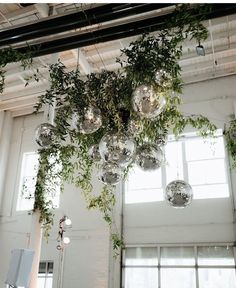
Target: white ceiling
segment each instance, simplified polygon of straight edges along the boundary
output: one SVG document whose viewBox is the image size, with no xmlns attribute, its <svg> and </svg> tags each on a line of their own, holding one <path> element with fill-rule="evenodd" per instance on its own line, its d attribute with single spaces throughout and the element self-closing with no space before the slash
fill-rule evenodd
<svg viewBox="0 0 236 288">
<path fill-rule="evenodd" d="M 0 111 L 5 110 L 12 111 L 13 115 L 16 116 L 32 113 L 34 105 L 38 96 L 42 94 L 48 86 L 48 70 L 42 66 L 54 62 L 57 56 L 70 69 L 76 68 L 78 62 L 82 74 L 93 72 L 98 72 L 105 68 L 111 70 L 119 68 L 119 66 L 116 62 L 116 57 L 120 56 L 120 49 L 128 46 L 129 42 L 134 40 L 134 37 L 119 40 L 88 46 L 79 50 L 71 50 L 59 53 L 55 56 L 51 55 L 35 58 L 35 67 L 41 67 L 42 76 L 39 82 L 32 82 L 29 86 L 24 87 L 26 77 L 32 75 L 32 71 L 23 71 L 17 63 L 12 63 L 6 66 L 6 86 L 4 92 L 0 97 Z M 184 54 L 180 62 L 182 69 L 182 76 L 185 83 L 189 83 L 203 81 L 219 77 L 236 74 L 236 14 L 215 19 L 204 22 L 210 32 L 207 41 L 202 43 L 205 48 L 206 56 L 197 56 L 195 50 L 196 44 L 193 40 L 184 42 Z M 72 12 L 76 10 L 90 8 L 92 4 L 36 4 L 23 8 L 18 4 L 0 4 L 0 26 L 3 30 L 13 26 L 22 25 L 37 21 L 46 17 L 53 17 L 56 15 Z M 155 11 L 151 13 L 155 14 L 165 13 L 165 9 Z M 70 31 L 70 34 L 80 34 L 82 30 Z M 88 29 L 98 29 L 102 27 L 94 25 Z M 105 27 L 114 24 L 110 22 L 104 24 Z M 121 22 L 128 22 L 131 18 L 126 18 Z M 141 17 L 146 17 L 146 14 Z M 77 60 L 79 54 L 79 61 Z"/>
</svg>

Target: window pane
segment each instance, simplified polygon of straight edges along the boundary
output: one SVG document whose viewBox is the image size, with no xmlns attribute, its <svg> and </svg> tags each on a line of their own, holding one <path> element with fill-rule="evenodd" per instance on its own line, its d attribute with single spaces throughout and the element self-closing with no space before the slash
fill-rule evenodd
<svg viewBox="0 0 236 288">
<path fill-rule="evenodd" d="M 229 191 L 228 184 L 218 184 L 214 185 L 206 185 L 194 186 L 192 185 L 194 197 L 194 199 L 201 199 L 220 198 L 224 198 L 229 197 Z"/>
<path fill-rule="evenodd" d="M 214 139 L 210 139 L 194 138 L 190 140 L 190 139 L 185 142 L 186 151 L 186 155 L 187 161 L 199 160 L 203 159 L 224 158 L 225 156 L 225 150 L 224 146 L 223 137 L 219 137 Z"/>
<path fill-rule="evenodd" d="M 230 265 L 234 265 L 233 247 L 223 246 L 217 246 L 213 247 L 198 247 L 198 264 L 201 265 L 226 265 L 224 266 Z"/>
<path fill-rule="evenodd" d="M 166 168 L 166 178 L 167 183 L 177 179 L 182 179 L 183 177 L 183 170 L 182 151 L 182 142 L 180 141 L 173 141 L 175 142 L 170 142 L 166 145 L 165 150 L 165 154 L 167 163 Z"/>
<path fill-rule="evenodd" d="M 52 278 L 48 278 L 47 277 L 46 282 L 45 288 L 52 288 L 53 286 L 52 287 L 53 281 L 53 279 Z"/>
<path fill-rule="evenodd" d="M 39 265 L 39 273 L 46 273 L 46 262 L 40 262 Z"/>
<path fill-rule="evenodd" d="M 192 162 L 188 163 L 188 167 L 189 183 L 193 185 L 219 183 L 225 183 L 226 181 L 226 175 L 225 164 L 224 159 L 218 159 L 216 160 L 211 160 Z"/>
<path fill-rule="evenodd" d="M 34 194 L 36 182 L 36 178 L 38 169 L 38 159 L 39 157 L 37 153 L 33 152 L 28 152 L 30 153 L 24 153 L 23 155 L 22 162 L 20 179 L 19 188 L 19 197 L 17 202 L 17 206 L 16 210 L 18 211 L 27 210 L 31 210 L 33 209 L 34 199 Z"/>
<path fill-rule="evenodd" d="M 235 269 L 222 269 L 210 268 L 208 269 L 199 269 L 199 288 L 236 288 L 236 284 Z"/>
<path fill-rule="evenodd" d="M 158 272 L 157 268 L 125 268 L 125 288 L 145 288 L 143 287 L 150 288 L 157 288 L 158 286 Z"/>
<path fill-rule="evenodd" d="M 158 265 L 158 256 L 157 249 L 156 247 L 152 248 L 153 247 L 143 248 L 139 247 L 137 248 L 127 248 L 125 254 L 125 265 Z"/>
<path fill-rule="evenodd" d="M 159 201 L 163 201 L 164 199 L 163 193 L 163 189 L 148 189 L 146 190 L 134 190 L 126 191 L 125 198 L 125 202 L 126 204 L 137 203 L 141 203 Z"/>
<path fill-rule="evenodd" d="M 195 263 L 194 255 L 194 251 L 193 247 L 165 247 L 161 248 L 161 265 L 194 265 Z"/>
<path fill-rule="evenodd" d="M 191 268 L 162 268 L 161 271 L 161 288 L 195 288 L 196 286 L 195 269 Z M 146 287 L 148 286 L 143 286 Z"/>
<path fill-rule="evenodd" d="M 161 169 L 156 170 L 152 171 L 144 171 L 138 167 L 136 167 L 130 171 L 128 178 L 128 190 L 145 189 L 161 188 L 162 187 L 161 174 Z"/>
<path fill-rule="evenodd" d="M 137 167 L 136 167 L 129 173 L 128 180 L 126 183 L 125 203 L 129 204 L 130 203 L 141 203 L 146 202 L 163 201 L 163 193 L 162 186 L 161 169 L 159 169 L 155 171 L 144 171 Z"/>
<path fill-rule="evenodd" d="M 45 278 L 40 278 L 39 276 L 38 281 L 38 288 L 45 288 Z"/>
<path fill-rule="evenodd" d="M 53 273 L 53 262 L 48 262 L 47 272 L 49 273 Z"/>
</svg>

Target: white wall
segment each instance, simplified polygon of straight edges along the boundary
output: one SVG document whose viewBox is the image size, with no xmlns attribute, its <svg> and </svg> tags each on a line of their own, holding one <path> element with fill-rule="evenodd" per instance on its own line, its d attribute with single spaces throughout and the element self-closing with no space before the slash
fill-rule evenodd
<svg viewBox="0 0 236 288">
<path fill-rule="evenodd" d="M 66 184 L 65 191 L 61 196 L 61 206 L 56 212 L 54 225 L 48 243 L 43 243 L 41 258 L 45 260 L 54 260 L 54 288 L 57 287 L 57 280 L 59 268 L 59 254 L 56 248 L 56 242 L 58 222 L 61 216 L 67 214 L 73 221 L 72 229 L 68 230 L 68 235 L 71 239 L 71 243 L 67 248 L 65 254 L 65 263 L 63 277 L 63 287 L 70 288 L 78 287 L 89 288 L 119 288 L 119 261 L 113 262 L 110 252 L 109 233 L 106 225 L 97 211 L 86 211 L 85 203 L 78 189 Z M 233 219 L 232 199 L 195 200 L 192 205 L 183 210 L 172 209 L 163 202 L 140 204 L 124 205 L 124 235 L 126 244 L 170 243 L 203 242 L 233 242 L 235 239 Z M 34 142 L 34 129 L 42 120 L 42 115 L 15 118 L 13 122 L 12 135 L 9 148 L 9 159 L 6 171 L 4 194 L 1 201 L 0 236 L 0 256 L 5 261 L 0 261 L 0 286 L 4 288 L 4 282 L 8 267 L 11 249 L 18 247 L 27 247 L 31 229 L 31 216 L 26 213 L 15 213 L 21 162 L 23 152 L 36 150 L 37 146 Z M 233 113 L 233 103 L 235 95 L 235 88 L 236 76 L 187 85 L 184 90 L 182 110 L 186 113 L 200 113 L 207 116 L 221 128 L 228 119 L 229 115 Z M 122 208 L 119 203 L 116 208 L 117 221 Z M 236 191 L 236 178 L 234 175 L 233 182 L 234 191 Z M 99 191 L 99 184 L 96 180 L 94 184 Z"/>
<path fill-rule="evenodd" d="M 58 272 L 60 268 L 59 257 L 59 253 L 56 249 L 59 220 L 64 214 L 68 215 L 72 221 L 72 228 L 68 230 L 67 235 L 72 239 L 65 252 L 65 262 L 63 276 L 63 287 L 73 287 L 104 288 L 108 287 L 109 253 L 110 242 L 109 241 L 109 231 L 99 212 L 93 211 L 87 211 L 85 200 L 80 196 L 80 191 L 71 185 L 65 185 L 65 190 L 61 197 L 61 203 L 60 208 L 55 211 L 55 216 L 54 225 L 48 243 L 44 241 L 42 247 L 41 260 L 54 260 L 54 281 L 53 288 L 57 287 Z M 0 270 L 0 287 L 4 287 L 4 283 L 10 259 L 10 253 L 13 248 L 27 248 L 31 230 L 31 224 L 32 216 L 25 212 L 16 212 L 16 205 L 19 188 L 19 179 L 23 152 L 36 151 L 38 148 L 34 140 L 34 131 L 36 126 L 42 122 L 42 115 L 32 115 L 25 117 L 21 117 L 14 119 L 7 172 L 7 176 L 5 180 L 5 192 L 2 201 L 2 205 L 0 223 L 0 253 L 1 257 Z M 94 184 L 97 190 L 101 186 L 94 178 Z"/>
</svg>

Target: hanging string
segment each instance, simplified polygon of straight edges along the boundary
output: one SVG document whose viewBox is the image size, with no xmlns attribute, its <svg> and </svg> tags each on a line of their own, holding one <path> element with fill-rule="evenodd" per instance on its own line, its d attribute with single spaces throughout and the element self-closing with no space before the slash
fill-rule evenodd
<svg viewBox="0 0 236 288">
<path fill-rule="evenodd" d="M 100 59 L 104 69 L 107 70 L 107 68 L 104 61 L 103 60 L 103 59 L 95 43 L 94 45 L 93 45 L 96 50 L 97 53 Z M 81 9 L 89 23 L 90 26 L 92 26 L 92 24 L 90 20 L 87 15 L 86 11 L 83 8 L 82 3 L 81 5 Z M 93 35 L 95 38 L 92 28 L 88 29 L 90 28 L 85 29 L 90 33 L 93 34 Z M 101 28 L 101 24 L 98 24 L 98 29 L 100 25 Z"/>
</svg>

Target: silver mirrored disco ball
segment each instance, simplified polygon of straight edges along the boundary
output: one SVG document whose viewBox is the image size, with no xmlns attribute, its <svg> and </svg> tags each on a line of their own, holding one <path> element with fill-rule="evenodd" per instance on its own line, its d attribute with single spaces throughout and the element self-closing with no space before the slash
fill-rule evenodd
<svg viewBox="0 0 236 288">
<path fill-rule="evenodd" d="M 156 118 L 164 109 L 166 102 L 166 101 L 162 93 L 157 93 L 151 85 L 139 85 L 134 91 L 132 97 L 132 102 L 134 111 L 140 116 L 145 118 L 152 119 Z"/>
<path fill-rule="evenodd" d="M 35 131 L 35 140 L 38 145 L 44 148 L 47 148 L 54 143 L 56 138 L 55 133 L 55 126 L 49 123 L 43 123 L 38 126 L 37 127 Z"/>
<path fill-rule="evenodd" d="M 164 159 L 164 154 L 160 147 L 158 147 L 158 145 L 150 143 L 147 143 L 138 148 L 136 156 L 136 164 L 141 168 L 146 171 L 154 170 L 160 168 L 163 163 Z"/>
<path fill-rule="evenodd" d="M 155 80 L 158 85 L 163 87 L 166 88 L 170 88 L 172 84 L 171 75 L 169 73 L 162 69 L 158 70 L 157 70 L 155 74 Z"/>
<path fill-rule="evenodd" d="M 93 145 L 89 148 L 88 153 L 90 157 L 93 161 L 98 162 L 101 160 L 101 156 L 99 150 L 99 145 Z"/>
<path fill-rule="evenodd" d="M 176 180 L 171 182 L 166 186 L 165 193 L 165 198 L 168 204 L 175 208 L 183 208 L 187 206 L 191 203 L 193 197 L 193 193 L 192 188 L 188 183 L 182 180 Z"/>
<path fill-rule="evenodd" d="M 89 134 L 93 133 L 98 130 L 101 126 L 102 124 L 102 120 L 101 113 L 100 109 L 99 109 L 91 106 L 84 109 L 84 113 L 81 118 L 79 128 L 80 126 L 80 132 L 84 134 Z"/>
<path fill-rule="evenodd" d="M 135 136 L 139 134 L 143 131 L 143 126 L 141 122 L 136 120 L 137 119 L 131 119 L 128 124 L 128 133 L 132 135 L 133 136 Z"/>
<path fill-rule="evenodd" d="M 122 170 L 120 166 L 115 163 L 107 162 L 103 164 L 99 171 L 99 177 L 98 175 L 99 180 L 108 185 L 115 185 L 119 183 L 119 182 L 122 178 Z"/>
<path fill-rule="evenodd" d="M 122 133 L 117 133 L 113 134 L 105 134 L 102 138 L 99 145 L 99 150 L 102 158 L 106 161 L 117 163 L 118 165 L 125 166 L 129 164 L 132 161 L 135 154 L 136 149 L 136 145 L 133 139 L 130 137 Z"/>
</svg>

